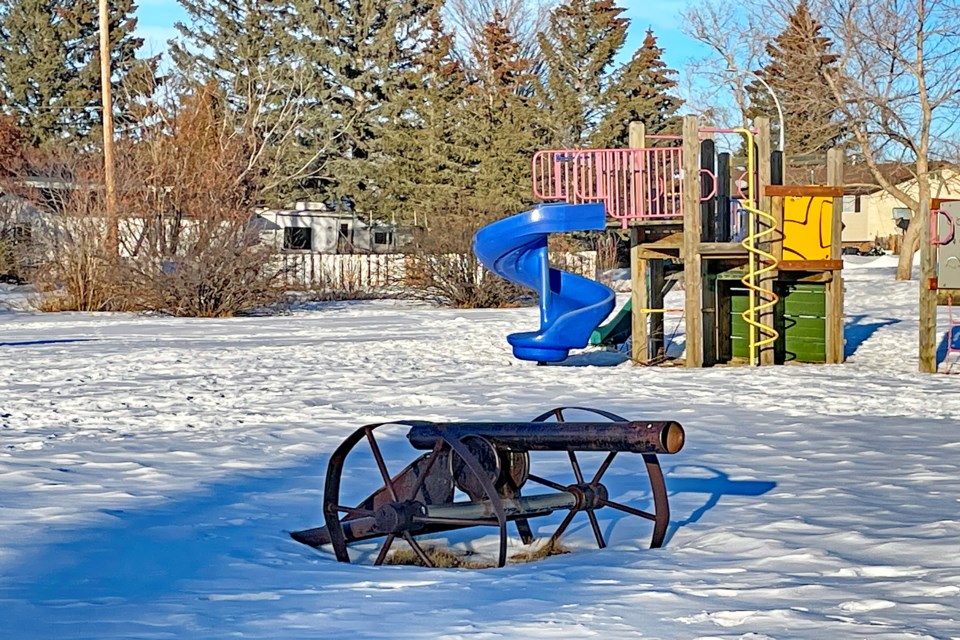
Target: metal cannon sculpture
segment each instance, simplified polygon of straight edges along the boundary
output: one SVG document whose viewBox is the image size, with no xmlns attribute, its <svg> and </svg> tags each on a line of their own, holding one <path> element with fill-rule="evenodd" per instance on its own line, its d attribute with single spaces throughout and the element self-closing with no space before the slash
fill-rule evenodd
<svg viewBox="0 0 960 640">
<path fill-rule="evenodd" d="M 586 513 L 599 548 L 606 546 L 595 511 L 605 507 L 654 522 L 650 548 L 661 547 L 670 518 L 667 493 L 657 454 L 674 454 L 682 448 L 685 437 L 683 428 L 675 421 L 630 421 L 607 411 L 577 407 L 562 407 L 545 413 L 528 422 L 470 422 L 440 423 L 420 421 L 401 421 L 367 425 L 355 431 L 332 454 L 326 473 L 322 507 L 325 526 L 291 533 L 294 540 L 315 547 L 330 544 L 338 562 L 350 562 L 348 544 L 384 537 L 374 564 L 382 564 L 397 537 L 406 541 L 423 564 L 434 566 L 417 537 L 476 526 L 496 527 L 500 536 L 497 566 L 503 567 L 507 559 L 507 522 L 514 522 L 524 545 L 535 540 L 529 520 L 564 509 L 568 512 L 547 543 L 557 542 L 580 511 Z M 621 453 L 641 454 L 652 493 L 653 511 L 647 511 L 612 500 L 602 480 L 613 461 Z M 346 456 L 364 439 L 370 449 L 383 485 L 356 506 L 341 504 L 341 487 Z M 374 432 L 385 425 L 408 425 L 407 439 L 414 449 L 427 451 L 394 476 L 390 474 Z M 531 472 L 531 452 L 566 451 L 576 482 L 564 485 Z M 591 477 L 584 475 L 576 452 L 608 452 Z M 592 421 L 565 422 L 564 412 L 587 412 Z M 541 493 L 527 492 L 531 484 L 545 488 Z"/>
</svg>

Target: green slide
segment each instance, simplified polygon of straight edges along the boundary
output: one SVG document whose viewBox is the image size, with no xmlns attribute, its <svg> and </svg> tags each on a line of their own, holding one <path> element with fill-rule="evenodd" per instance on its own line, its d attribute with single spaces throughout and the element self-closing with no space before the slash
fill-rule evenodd
<svg viewBox="0 0 960 640">
<path fill-rule="evenodd" d="M 615 346 L 623 343 L 631 336 L 632 310 L 631 300 L 628 300 L 626 303 L 609 322 L 600 326 L 593 331 L 590 337 L 589 344 L 593 345 L 608 346 Z"/>
</svg>

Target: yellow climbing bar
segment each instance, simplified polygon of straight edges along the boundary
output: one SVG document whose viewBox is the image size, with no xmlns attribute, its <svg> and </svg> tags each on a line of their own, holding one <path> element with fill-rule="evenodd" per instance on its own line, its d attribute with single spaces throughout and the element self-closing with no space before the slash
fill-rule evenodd
<svg viewBox="0 0 960 640">
<path fill-rule="evenodd" d="M 749 327 L 749 360 L 751 364 L 758 364 L 758 350 L 762 347 L 775 343 L 780 336 L 776 330 L 759 322 L 760 313 L 774 307 L 779 299 L 775 292 L 760 286 L 758 277 L 766 273 L 777 269 L 778 261 L 775 256 L 759 248 L 758 239 L 774 235 L 776 228 L 776 219 L 770 213 L 760 210 L 758 206 L 756 178 L 756 164 L 753 133 L 744 127 L 733 130 L 745 136 L 747 149 L 747 202 L 740 205 L 749 213 L 747 234 L 741 243 L 749 255 L 748 272 L 740 281 L 749 289 L 749 306 L 741 315 Z M 765 223 L 762 227 L 757 224 L 759 218 Z"/>
</svg>

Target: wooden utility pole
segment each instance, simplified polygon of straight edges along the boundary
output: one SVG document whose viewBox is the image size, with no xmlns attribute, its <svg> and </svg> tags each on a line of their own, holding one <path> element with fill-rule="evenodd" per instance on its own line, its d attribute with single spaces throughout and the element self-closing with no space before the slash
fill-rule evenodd
<svg viewBox="0 0 960 640">
<path fill-rule="evenodd" d="M 99 0 L 99 27 L 102 105 L 103 148 L 104 156 L 104 176 L 106 196 L 107 248 L 113 256 L 119 254 L 118 222 L 116 208 L 113 138 L 114 134 L 112 112 L 111 77 L 111 52 L 109 34 L 109 12 L 107 0 Z"/>
</svg>

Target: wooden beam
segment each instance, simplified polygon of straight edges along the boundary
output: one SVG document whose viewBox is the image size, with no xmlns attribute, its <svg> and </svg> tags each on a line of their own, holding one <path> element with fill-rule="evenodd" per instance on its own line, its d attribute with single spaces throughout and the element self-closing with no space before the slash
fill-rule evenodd
<svg viewBox="0 0 960 640">
<path fill-rule="evenodd" d="M 931 242 L 931 226 L 927 221 L 930 216 L 930 202 L 921 200 L 919 214 L 923 223 L 920 227 L 919 304 L 919 322 L 918 349 L 919 371 L 925 373 L 937 373 L 937 312 L 938 292 L 935 286 L 931 288 L 928 283 L 932 281 L 936 286 L 937 276 L 937 253 Z M 909 251 L 906 246 L 902 251 Z"/>
<path fill-rule="evenodd" d="M 806 271 L 829 270 L 842 270 L 843 266 L 842 259 L 836 260 L 790 260 L 781 262 L 779 267 L 781 271 Z"/>
<path fill-rule="evenodd" d="M 783 259 L 784 229 L 784 197 L 776 196 L 771 196 L 770 199 L 771 206 L 770 213 L 774 216 L 776 232 L 771 243 L 771 252 L 779 263 L 782 263 Z"/>
<path fill-rule="evenodd" d="M 686 352 L 685 363 L 687 368 L 699 368 L 703 366 L 702 274 L 699 246 L 701 238 L 699 168 L 699 143 L 698 121 L 695 116 L 683 116 L 683 182 L 682 193 L 684 212 L 683 243 L 685 310 L 686 336 Z"/>
<path fill-rule="evenodd" d="M 718 256 L 724 256 L 743 257 L 747 256 L 747 250 L 738 242 L 704 242 L 699 244 L 699 252 L 701 255 Z"/>
<path fill-rule="evenodd" d="M 633 121 L 629 123 L 628 132 L 628 144 L 630 149 L 640 149 L 645 148 L 645 123 L 637 121 Z"/>
<path fill-rule="evenodd" d="M 641 244 L 644 239 L 644 230 L 639 227 L 631 227 L 631 236 L 630 261 L 632 290 L 631 297 L 632 314 L 631 323 L 631 337 L 632 343 L 631 358 L 634 363 L 646 363 L 652 359 L 649 350 L 648 315 L 640 310 L 649 308 L 650 304 L 648 292 L 648 261 L 641 253 Z M 631 122 L 628 131 L 628 147 L 633 148 L 645 148 L 645 125 L 640 122 Z M 637 197 L 644 197 L 641 192 Z"/>
<path fill-rule="evenodd" d="M 631 271 L 631 304 L 632 308 L 631 331 L 632 344 L 631 351 L 631 358 L 634 363 L 641 364 L 649 362 L 652 357 L 649 351 L 648 314 L 641 311 L 651 306 L 648 285 L 648 260 L 642 257 L 640 248 L 643 237 L 642 229 L 633 227 L 631 233 L 630 265 Z"/>
<path fill-rule="evenodd" d="M 644 260 L 670 260 L 679 262 L 680 258 L 679 253 L 668 253 L 654 249 L 649 249 L 650 245 L 643 244 L 637 248 L 638 258 Z"/>
<path fill-rule="evenodd" d="M 648 297 L 652 308 L 657 309 L 664 309 L 665 262 L 661 259 L 647 261 L 649 289 Z M 664 326 L 665 328 L 665 318 L 664 313 L 654 313 L 649 316 L 649 338 L 647 351 L 651 358 L 659 357 L 666 349 Z"/>
<path fill-rule="evenodd" d="M 826 285 L 826 334 L 825 338 L 826 362 L 830 364 L 841 364 L 844 360 L 845 339 L 844 334 L 844 283 L 842 275 L 842 198 L 834 198 L 832 206 L 832 219 L 830 260 L 839 263 L 839 268 L 831 269 L 832 279 Z M 827 154 L 827 181 L 830 186 L 843 186 L 843 152 L 839 149 L 830 149 Z"/>
<path fill-rule="evenodd" d="M 106 198 L 107 240 L 107 248 L 111 256 L 119 257 L 119 226 L 116 203 L 114 148 L 114 131 L 112 109 L 111 78 L 111 51 L 109 35 L 109 8 L 107 0 L 98 0 L 99 24 L 99 45 L 101 80 L 102 117 L 105 191 Z"/>
<path fill-rule="evenodd" d="M 764 185 L 763 192 L 765 196 L 772 197 L 779 196 L 784 197 L 788 196 L 807 197 L 841 197 L 844 195 L 842 187 L 835 187 L 819 185 L 808 185 L 804 186 L 796 185 Z"/>
</svg>

